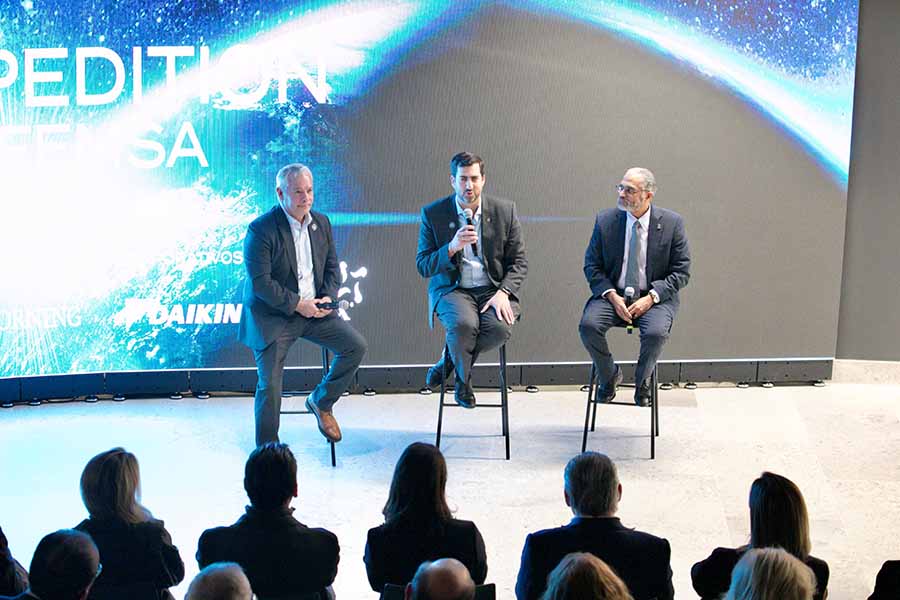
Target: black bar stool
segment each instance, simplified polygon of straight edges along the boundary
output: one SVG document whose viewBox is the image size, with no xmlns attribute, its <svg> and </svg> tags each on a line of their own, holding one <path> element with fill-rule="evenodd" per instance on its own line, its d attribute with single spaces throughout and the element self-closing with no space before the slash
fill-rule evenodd
<svg viewBox="0 0 900 600">
<path fill-rule="evenodd" d="M 586 411 L 583 433 L 582 452 L 586 450 L 589 423 L 592 433 L 595 429 L 597 406 L 596 396 L 599 391 L 597 381 L 598 374 L 595 366 L 592 361 L 589 381 Z M 655 439 L 659 434 L 658 391 L 658 365 L 655 365 L 651 375 L 650 419 L 650 441 L 651 459 L 655 459 Z M 608 404 L 620 404 L 624 405 L 633 404 L 633 402 L 617 402 L 613 401 Z M 593 404 L 593 415 L 590 414 Z"/>
<path fill-rule="evenodd" d="M 499 384 L 501 399 L 500 404 L 477 404 L 475 408 L 501 408 L 502 435 L 505 439 L 505 454 L 506 460 L 510 459 L 509 413 L 508 408 L 507 372 L 506 343 L 499 347 Z M 445 358 L 441 375 L 439 403 L 439 410 L 435 445 L 440 448 L 443 412 L 443 407 L 457 407 L 457 403 L 444 403 L 445 383 L 447 376 L 447 362 Z M 449 357 L 449 350 L 445 344 L 443 357 Z"/>
<path fill-rule="evenodd" d="M 329 369 L 330 357 L 329 351 L 324 347 L 322 347 L 323 378 L 326 375 Z M 336 467 L 335 443 L 331 440 L 327 440 L 330 446 L 331 463 L 332 467 Z M 299 414 L 313 414 L 308 410 L 281 410 L 280 415 Z"/>
</svg>

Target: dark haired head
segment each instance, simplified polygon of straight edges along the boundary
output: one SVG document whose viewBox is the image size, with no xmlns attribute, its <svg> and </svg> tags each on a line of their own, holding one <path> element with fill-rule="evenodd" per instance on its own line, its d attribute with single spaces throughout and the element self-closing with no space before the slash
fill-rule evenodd
<svg viewBox="0 0 900 600">
<path fill-rule="evenodd" d="M 262 509 L 269 509 L 284 506 L 296 495 L 297 483 L 297 463 L 289 447 L 283 443 L 271 442 L 258 447 L 252 452 L 245 465 L 244 487 L 253 506 Z"/>
<path fill-rule="evenodd" d="M 799 488 L 787 478 L 770 472 L 765 472 L 752 483 L 749 499 L 751 530 L 751 548 L 780 547 L 803 561 L 807 558 L 811 549 L 807 508 Z"/>
<path fill-rule="evenodd" d="M 447 476 L 447 469 L 445 460 L 439 449 L 428 443 L 415 442 L 406 448 L 396 464 L 391 485 L 388 499 L 383 511 L 387 523 L 401 520 L 429 524 L 446 521 L 452 517 L 446 502 L 445 491 Z"/>
<path fill-rule="evenodd" d="M 97 547 L 89 535 L 75 530 L 64 529 L 49 534 L 42 539 L 35 550 L 29 569 L 30 587 L 33 594 L 44 600 L 78 600 L 91 585 L 98 574 L 100 562 Z"/>
<path fill-rule="evenodd" d="M 459 167 L 467 167 L 477 164 L 480 170 L 480 174 L 484 177 L 485 173 L 484 162 L 482 158 L 470 152 L 463 151 L 453 156 L 450 163 L 450 174 L 455 177 Z"/>
</svg>

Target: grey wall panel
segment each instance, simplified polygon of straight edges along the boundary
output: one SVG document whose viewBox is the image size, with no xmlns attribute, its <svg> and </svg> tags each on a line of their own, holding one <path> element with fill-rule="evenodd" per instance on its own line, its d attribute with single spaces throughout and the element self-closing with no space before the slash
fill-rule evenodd
<svg viewBox="0 0 900 600">
<path fill-rule="evenodd" d="M 896 310 L 896 300 L 900 296 L 900 143 L 900 39 L 896 28 L 900 23 L 900 3 L 895 0 L 863 0 L 860 4 L 859 41 L 845 247 L 837 355 L 839 359 L 900 360 L 900 311 Z"/>
</svg>

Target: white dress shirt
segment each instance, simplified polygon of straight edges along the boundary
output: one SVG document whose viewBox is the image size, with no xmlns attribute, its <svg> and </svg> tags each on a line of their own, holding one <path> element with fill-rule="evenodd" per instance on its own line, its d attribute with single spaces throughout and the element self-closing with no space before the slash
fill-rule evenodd
<svg viewBox="0 0 900 600">
<path fill-rule="evenodd" d="M 491 281 L 486 272 L 482 258 L 483 247 L 482 242 L 482 209 L 485 199 L 482 197 L 472 219 L 478 238 L 477 244 L 480 255 L 475 255 L 472 245 L 468 245 L 461 251 L 460 272 L 460 280 L 459 287 L 467 289 L 477 287 L 492 285 Z M 459 202 L 455 199 L 458 216 L 458 226 L 463 227 L 467 225 L 465 213 Z"/>
<path fill-rule="evenodd" d="M 307 214 L 302 223 L 284 211 L 290 226 L 297 259 L 298 287 L 300 298 L 304 300 L 315 299 L 315 288 L 312 255 L 309 233 L 309 227 L 312 222 L 311 214 Z"/>
</svg>

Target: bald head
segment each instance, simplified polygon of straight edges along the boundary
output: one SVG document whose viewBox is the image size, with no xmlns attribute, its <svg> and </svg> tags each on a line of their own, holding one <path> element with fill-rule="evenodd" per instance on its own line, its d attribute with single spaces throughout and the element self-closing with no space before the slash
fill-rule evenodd
<svg viewBox="0 0 900 600">
<path fill-rule="evenodd" d="M 249 581 L 241 567 L 237 563 L 227 562 L 222 562 L 209 565 L 201 571 L 190 584 L 185 600 L 252 600 L 252 591 Z"/>
<path fill-rule="evenodd" d="M 433 562 L 424 562 L 418 569 L 412 581 L 406 588 L 406 600 L 473 600 L 475 595 L 475 584 L 465 566 L 459 561 L 455 559 L 440 559 Z"/>
</svg>

